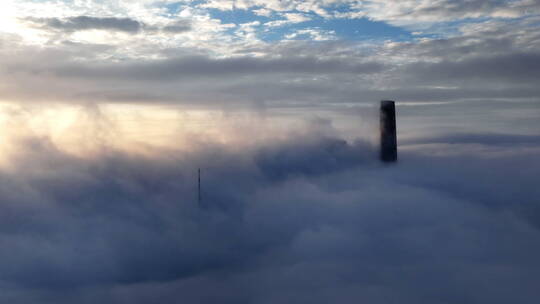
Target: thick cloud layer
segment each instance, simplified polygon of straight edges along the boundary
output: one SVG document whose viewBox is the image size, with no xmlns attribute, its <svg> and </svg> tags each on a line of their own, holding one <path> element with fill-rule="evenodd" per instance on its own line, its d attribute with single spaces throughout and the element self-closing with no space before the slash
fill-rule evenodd
<svg viewBox="0 0 540 304">
<path fill-rule="evenodd" d="M 10 158 L 11 165 L 0 173 L 1 222 L 0 241 L 4 249 L 0 255 L 0 301 L 14 303 L 147 303 L 151 302 L 216 303 L 321 303 L 355 301 L 374 303 L 448 303 L 463 302 L 486 303 L 534 303 L 539 294 L 535 283 L 540 271 L 540 220 L 539 191 L 536 179 L 540 166 L 538 137 L 491 134 L 462 135 L 453 134 L 407 140 L 402 143 L 399 164 L 383 165 L 377 161 L 377 148 L 361 141 L 352 143 L 314 132 L 303 137 L 268 143 L 238 153 L 220 144 L 212 144 L 181 154 L 163 151 L 145 156 L 112 151 L 90 158 L 78 158 L 65 153 L 45 139 L 29 138 L 18 143 L 19 152 Z M 202 167 L 202 203 L 197 202 L 197 170 Z"/>
<path fill-rule="evenodd" d="M 354 74 L 370 74 L 382 71 L 382 64 L 374 62 L 354 64 L 337 60 L 322 60 L 311 57 L 303 57 L 276 59 L 236 58 L 216 60 L 201 56 L 191 56 L 193 57 L 175 58 L 166 60 L 142 62 L 130 62 L 118 65 L 88 66 L 73 65 L 60 68 L 56 70 L 49 67 L 48 71 L 57 74 L 62 77 L 103 78 L 111 78 L 117 80 L 172 81 L 184 78 L 220 78 L 229 76 L 286 73 L 311 74 L 318 73 L 331 74 L 335 73 Z"/>
</svg>

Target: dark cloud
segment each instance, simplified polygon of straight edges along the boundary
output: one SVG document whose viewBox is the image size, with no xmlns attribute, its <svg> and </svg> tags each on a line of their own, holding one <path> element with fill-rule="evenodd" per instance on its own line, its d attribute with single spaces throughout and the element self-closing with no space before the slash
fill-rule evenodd
<svg viewBox="0 0 540 304">
<path fill-rule="evenodd" d="M 463 0 L 455 1 L 445 0 L 435 4 L 429 4 L 418 8 L 414 13 L 418 15 L 427 15 L 436 13 L 443 14 L 451 14 L 453 17 L 457 14 L 465 14 L 470 15 L 472 14 L 489 15 L 501 9 L 508 8 L 509 1 L 505 0 Z"/>
<path fill-rule="evenodd" d="M 418 21 L 428 21 L 434 23 L 461 20 L 469 18 L 495 17 L 496 18 L 513 18 L 524 17 L 538 14 L 540 7 L 540 2 L 536 0 L 520 0 L 514 1 L 510 0 L 445 0 L 434 2 L 421 3 L 413 0 L 408 0 L 402 1 L 397 5 L 391 1 L 381 0 L 366 1 L 366 5 L 373 10 L 373 17 L 387 22 L 401 24 L 405 23 L 410 25 L 412 20 L 417 21 L 413 23 L 416 26 Z"/>
<path fill-rule="evenodd" d="M 409 144 L 433 143 L 452 144 L 480 144 L 485 145 L 518 146 L 535 146 L 540 145 L 540 136 L 531 135 L 501 134 L 491 134 L 487 133 L 477 134 L 472 133 L 468 134 L 450 134 L 442 137 L 415 139 L 406 140 L 404 143 Z"/>
<path fill-rule="evenodd" d="M 325 60 L 312 57 L 304 57 L 282 58 L 278 59 L 245 57 L 222 59 L 213 59 L 203 56 L 187 56 L 185 57 L 143 62 L 137 61 L 116 64 L 94 65 L 83 66 L 79 65 L 72 65 L 58 68 L 53 72 L 59 76 L 66 77 L 93 78 L 111 78 L 122 80 L 165 81 L 183 78 L 194 78 L 205 77 L 218 78 L 230 75 L 255 75 L 260 74 L 283 73 L 317 74 L 338 73 L 371 74 L 383 70 L 383 65 L 375 62 L 361 63 L 352 63 L 336 59 Z"/>
<path fill-rule="evenodd" d="M 163 27 L 163 31 L 170 33 L 181 33 L 190 31 L 192 28 L 191 22 L 187 20 L 181 20 Z"/>
<path fill-rule="evenodd" d="M 515 82 L 518 83 L 530 83 L 538 81 L 540 77 L 540 54 L 536 53 L 513 53 L 500 56 L 493 56 L 489 54 L 482 55 L 460 61 L 452 61 L 448 60 L 437 63 L 422 63 L 413 65 L 405 72 L 415 75 L 423 79 L 449 83 L 456 81 L 470 81 L 474 79 L 475 83 L 486 81 L 494 81 L 503 82 L 507 84 Z"/>
<path fill-rule="evenodd" d="M 57 18 L 31 18 L 30 21 L 42 24 L 46 27 L 67 32 L 73 32 L 85 30 L 94 30 L 92 29 L 102 30 L 119 31 L 134 34 L 140 32 L 144 24 L 136 20 L 129 18 L 103 17 L 78 16 L 76 17 L 71 17 L 63 19 Z"/>
<path fill-rule="evenodd" d="M 174 34 L 187 32 L 192 30 L 192 23 L 188 20 L 179 20 L 164 26 L 153 25 L 149 25 L 143 22 L 130 18 L 102 17 L 80 16 L 64 18 L 26 18 L 25 21 L 30 22 L 42 28 L 57 30 L 69 33 L 86 30 L 102 30 L 123 32 L 132 34 L 136 34 L 144 31 L 148 34 L 154 34 L 160 31 L 167 33 Z"/>
</svg>

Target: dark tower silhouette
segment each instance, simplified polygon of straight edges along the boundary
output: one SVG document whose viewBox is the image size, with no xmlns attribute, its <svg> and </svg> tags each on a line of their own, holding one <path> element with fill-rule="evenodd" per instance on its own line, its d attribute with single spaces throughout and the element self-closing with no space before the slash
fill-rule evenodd
<svg viewBox="0 0 540 304">
<path fill-rule="evenodd" d="M 386 100 L 382 100 L 380 108 L 380 157 L 383 162 L 397 162 L 397 141 L 396 126 L 395 105 L 395 101 Z"/>
</svg>

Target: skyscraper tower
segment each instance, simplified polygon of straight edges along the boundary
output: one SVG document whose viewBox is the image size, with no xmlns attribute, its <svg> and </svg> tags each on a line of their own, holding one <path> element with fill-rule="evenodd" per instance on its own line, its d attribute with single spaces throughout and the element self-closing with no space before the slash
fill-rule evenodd
<svg viewBox="0 0 540 304">
<path fill-rule="evenodd" d="M 397 162 L 397 144 L 396 123 L 395 102 L 388 100 L 382 100 L 380 106 L 380 155 L 381 161 L 386 162 Z"/>
</svg>

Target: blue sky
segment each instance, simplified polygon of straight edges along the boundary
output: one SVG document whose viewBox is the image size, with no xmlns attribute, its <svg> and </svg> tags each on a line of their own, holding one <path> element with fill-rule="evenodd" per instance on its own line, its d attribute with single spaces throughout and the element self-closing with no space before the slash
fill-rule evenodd
<svg viewBox="0 0 540 304">
<path fill-rule="evenodd" d="M 258 6 L 253 8 L 245 9 L 234 8 L 230 10 L 224 10 L 216 8 L 209 8 L 202 10 L 212 18 L 218 20 L 223 24 L 231 24 L 240 25 L 259 21 L 260 25 L 254 27 L 257 31 L 258 38 L 264 41 L 278 41 L 286 38 L 286 36 L 302 30 L 313 29 L 332 34 L 332 39 L 357 41 L 366 40 L 383 40 L 406 41 L 410 40 L 416 37 L 422 37 L 432 35 L 432 33 L 417 33 L 413 35 L 411 30 L 404 27 L 395 26 L 383 21 L 377 21 L 368 17 L 342 18 L 329 18 L 319 15 L 314 12 L 308 12 L 296 10 L 289 10 L 285 12 L 273 12 L 268 16 L 257 15 L 254 10 L 262 8 Z M 204 1 L 194 1 L 188 4 L 181 2 L 172 3 L 166 5 L 168 14 L 173 16 L 187 8 L 197 8 L 201 5 L 207 3 Z M 269 22 L 281 20 L 286 20 L 285 14 L 299 14 L 310 20 L 298 22 L 293 22 L 278 26 L 272 27 L 264 25 Z M 349 5 L 333 5 L 328 8 L 332 13 L 351 13 L 355 11 Z M 295 39 L 310 39 L 304 35 L 298 35 Z M 228 29 L 229 34 L 235 31 L 233 29 Z"/>
<path fill-rule="evenodd" d="M 372 21 L 367 18 L 345 19 L 325 19 L 313 13 L 304 15 L 312 20 L 288 24 L 273 28 L 265 27 L 264 23 L 276 20 L 282 20 L 282 18 L 273 18 L 255 15 L 253 12 L 245 10 L 222 11 L 213 9 L 208 11 L 212 17 L 220 20 L 224 23 L 232 23 L 239 24 L 257 21 L 262 25 L 256 28 L 259 29 L 259 37 L 266 41 L 272 41 L 284 39 L 287 34 L 293 33 L 299 30 L 310 29 L 318 29 L 323 31 L 335 33 L 335 39 L 356 40 L 373 40 L 386 39 L 402 41 L 411 39 L 414 36 L 408 30 L 390 25 L 384 22 L 376 21 Z M 296 14 L 301 12 L 292 12 Z"/>
<path fill-rule="evenodd" d="M 263 33 L 261 37 L 264 39 L 267 35 L 279 39 L 297 30 L 316 28 L 327 31 L 334 31 L 338 39 L 362 40 L 365 39 L 397 39 L 401 40 L 411 38 L 411 33 L 405 29 L 389 25 L 384 22 L 372 21 L 367 18 L 360 18 L 350 19 L 338 18 L 326 19 L 313 13 L 304 13 L 297 11 L 293 11 L 290 13 L 302 14 L 311 20 L 280 26 L 274 29 L 265 27 L 264 23 L 276 20 L 282 20 L 283 17 L 272 16 L 268 17 L 256 15 L 253 11 L 236 9 L 229 11 L 223 11 L 216 9 L 210 9 L 209 12 L 211 17 L 221 20 L 222 23 L 227 23 L 242 24 L 257 21 L 261 23 L 261 30 L 269 30 L 270 34 Z"/>
</svg>

